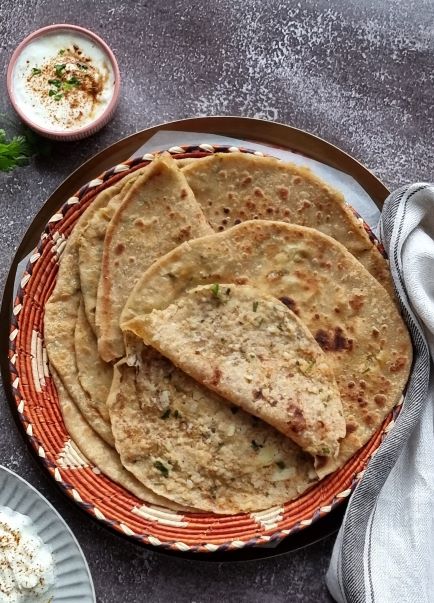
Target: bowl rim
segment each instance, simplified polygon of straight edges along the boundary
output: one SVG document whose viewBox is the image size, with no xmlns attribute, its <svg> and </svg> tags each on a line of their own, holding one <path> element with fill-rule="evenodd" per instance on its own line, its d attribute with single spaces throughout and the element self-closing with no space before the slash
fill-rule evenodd
<svg viewBox="0 0 434 603">
<path fill-rule="evenodd" d="M 34 486 L 23 477 L 7 467 L 0 464 L 0 473 L 4 473 L 9 476 L 18 483 L 20 488 L 26 489 L 31 491 L 33 496 L 41 500 L 43 504 L 47 507 L 50 513 L 59 521 L 63 528 L 68 533 L 77 549 L 83 563 L 84 568 L 87 573 L 90 588 L 93 599 L 96 603 L 96 597 L 95 588 L 91 572 L 86 557 L 78 540 L 74 533 L 64 518 L 60 513 L 48 499 Z M 15 508 L 9 507 L 13 512 L 20 513 Z"/>
<path fill-rule="evenodd" d="M 37 29 L 22 40 L 13 52 L 9 61 L 6 78 L 7 84 L 7 89 L 10 101 L 14 109 L 22 121 L 30 127 L 41 134 L 47 136 L 60 136 L 64 139 L 71 137 L 75 137 L 79 134 L 91 133 L 106 123 L 107 118 L 115 109 L 119 99 L 120 87 L 120 72 L 117 60 L 112 50 L 103 39 L 93 32 L 83 27 L 71 24 L 62 23 L 47 26 Z M 102 48 L 108 57 L 114 72 L 114 87 L 112 96 L 109 103 L 100 116 L 94 120 L 87 124 L 78 128 L 61 130 L 42 127 L 35 123 L 18 105 L 15 96 L 13 81 L 13 75 L 15 66 L 18 59 L 24 49 L 28 44 L 36 39 L 60 30 L 71 30 L 85 37 L 89 38 Z"/>
</svg>

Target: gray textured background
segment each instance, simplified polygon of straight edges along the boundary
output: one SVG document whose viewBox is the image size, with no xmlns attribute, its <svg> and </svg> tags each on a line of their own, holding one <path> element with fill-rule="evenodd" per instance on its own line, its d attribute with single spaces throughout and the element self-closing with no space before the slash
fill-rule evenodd
<svg viewBox="0 0 434 603">
<path fill-rule="evenodd" d="M 1 0 L 0 5 L 0 72 L 3 78 L 0 111 L 12 115 L 6 96 L 4 77 L 9 56 L 20 40 L 39 26 L 66 21 L 87 27 L 104 37 L 117 55 L 122 75 L 122 100 L 113 122 L 100 133 L 82 143 L 56 144 L 54 158 L 34 161 L 30 166 L 0 177 L 0 277 L 2 284 L 17 244 L 39 207 L 60 182 L 86 159 L 123 136 L 163 121 L 198 115 L 232 114 L 273 119 L 306 129 L 325 138 L 354 155 L 393 188 L 408 181 L 433 179 L 434 85 L 434 3 L 430 0 L 361 0 L 309 1 L 245 0 L 133 2 L 47 0 L 43 1 Z M 32 462 L 17 431 L 3 397 L 0 401 L 0 463 L 16 471 L 41 490 L 64 516 L 84 548 L 94 579 L 99 602 L 151 602 L 260 601 L 329 601 L 323 581 L 331 550 L 332 539 L 285 558 L 235 566 L 194 564 L 141 551 L 108 534 L 79 514 L 56 492 Z"/>
</svg>

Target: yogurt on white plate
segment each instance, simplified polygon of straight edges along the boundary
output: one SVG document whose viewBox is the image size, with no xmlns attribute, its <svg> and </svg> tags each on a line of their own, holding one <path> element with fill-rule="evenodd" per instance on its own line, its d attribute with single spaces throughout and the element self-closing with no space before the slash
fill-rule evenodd
<svg viewBox="0 0 434 603">
<path fill-rule="evenodd" d="M 88 38 L 76 32 L 66 30 L 56 33 L 50 33 L 37 37 L 24 47 L 15 64 L 12 77 L 12 88 L 17 106 L 36 126 L 53 131 L 70 131 L 82 128 L 95 121 L 105 110 L 113 97 L 115 81 L 114 71 L 110 60 L 104 49 Z"/>
<path fill-rule="evenodd" d="M 54 585 L 54 561 L 49 547 L 41 540 L 31 519 L 6 507 L 0 507 L 0 603 L 48 603 L 51 599 L 50 591 Z"/>
</svg>

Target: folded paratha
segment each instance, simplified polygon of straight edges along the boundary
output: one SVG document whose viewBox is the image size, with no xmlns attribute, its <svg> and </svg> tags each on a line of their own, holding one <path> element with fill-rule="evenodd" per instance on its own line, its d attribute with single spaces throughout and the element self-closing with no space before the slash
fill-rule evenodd
<svg viewBox="0 0 434 603">
<path fill-rule="evenodd" d="M 92 329 L 96 334 L 95 316 L 98 286 L 101 272 L 101 266 L 105 234 L 109 223 L 115 212 L 135 182 L 144 172 L 146 168 L 142 168 L 126 176 L 110 189 L 110 197 L 105 206 L 95 211 L 79 238 L 78 246 L 79 252 L 79 264 L 81 288 L 86 316 Z"/>
<path fill-rule="evenodd" d="M 101 412 L 101 407 L 98 400 L 93 400 L 80 384 L 75 350 L 75 332 L 81 299 L 80 279 L 78 265 L 78 241 L 81 234 L 96 211 L 105 206 L 112 197 L 113 191 L 109 188 L 97 196 L 93 202 L 80 217 L 68 240 L 60 260 L 60 265 L 54 289 L 45 307 L 44 322 L 44 338 L 50 364 L 56 371 L 60 379 L 80 411 L 94 430 L 110 445 L 114 445 L 113 437 L 109 423 Z"/>
<path fill-rule="evenodd" d="M 115 365 L 115 376 L 108 403 L 116 444 L 123 466 L 149 489 L 180 504 L 216 513 L 237 513 L 269 508 L 295 498 L 317 481 L 312 458 L 278 431 L 237 407 L 231 407 L 219 397 L 198 384 L 151 348 L 146 347 L 138 354 L 136 366 L 129 366 L 124 360 Z"/>
<path fill-rule="evenodd" d="M 342 195 L 316 176 L 307 168 L 284 162 L 272 157 L 259 157 L 245 153 L 219 153 L 200 160 L 185 167 L 183 171 L 197 200 L 214 230 L 221 231 L 246 220 L 257 219 L 282 221 L 314 228 L 334 238 L 345 246 L 384 287 L 394 296 L 393 287 L 387 263 L 370 239 L 361 222 L 346 203 Z"/>
<path fill-rule="evenodd" d="M 280 301 L 251 286 L 228 284 L 213 284 L 192 289 L 180 296 L 170 306 L 133 319 L 124 325 L 124 329 L 130 330 L 199 382 L 228 400 L 273 426 L 313 456 L 337 456 L 340 439 L 344 437 L 346 431 L 341 402 L 334 375 L 321 348 L 299 318 Z"/>
<path fill-rule="evenodd" d="M 112 365 L 106 363 L 99 357 L 96 338 L 94 333 L 90 326 L 85 313 L 83 300 L 81 302 L 78 312 L 75 328 L 74 338 L 75 356 L 77 367 L 78 380 L 82 388 L 92 401 L 93 406 L 97 409 L 104 421 L 109 422 L 109 415 L 106 402 L 110 389 L 113 376 L 113 370 Z"/>
<path fill-rule="evenodd" d="M 228 231 L 186 242 L 159 260 L 144 274 L 130 295 L 121 318 L 122 324 L 133 318 L 150 313 L 155 309 L 162 310 L 178 299 L 187 290 L 200 285 L 222 282 L 251 285 L 283 301 L 303 321 L 326 354 L 328 361 L 334 372 L 342 400 L 347 429 L 347 434 L 341 442 L 339 455 L 333 468 L 342 464 L 364 444 L 379 426 L 389 411 L 399 400 L 406 383 L 411 365 L 412 349 L 407 330 L 399 313 L 387 292 L 357 260 L 340 244 L 333 239 L 313 229 L 271 221 L 250 221 L 238 225 Z M 324 471 L 331 470 L 330 462 Z"/>
<path fill-rule="evenodd" d="M 87 423 L 69 395 L 58 375 L 52 369 L 52 375 L 58 394 L 60 407 L 66 429 L 74 443 L 84 456 L 96 466 L 106 476 L 145 502 L 158 505 L 165 508 L 176 510 L 186 510 L 186 508 L 157 495 L 146 487 L 124 468 L 116 451 L 101 439 Z"/>
<path fill-rule="evenodd" d="M 119 317 L 130 292 L 137 280 L 153 261 L 186 240 L 212 232 L 183 175 L 172 158 L 163 154 L 151 163 L 131 188 L 116 211 L 107 228 L 104 245 L 101 274 L 98 289 L 96 312 L 96 323 L 99 353 L 107 363 L 123 356 L 124 352 L 123 338 L 119 325 Z"/>
</svg>

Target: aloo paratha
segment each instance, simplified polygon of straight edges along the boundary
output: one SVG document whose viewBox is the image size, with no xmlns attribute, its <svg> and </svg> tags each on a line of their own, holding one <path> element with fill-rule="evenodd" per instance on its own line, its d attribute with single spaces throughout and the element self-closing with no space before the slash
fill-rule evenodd
<svg viewBox="0 0 434 603">
<path fill-rule="evenodd" d="M 387 292 L 377 281 L 344 247 L 333 239 L 313 229 L 277 222 L 257 220 L 243 223 L 225 232 L 186 242 L 156 262 L 142 277 L 130 295 L 121 318 L 123 324 L 131 319 L 168 306 L 187 290 L 195 286 L 220 282 L 252 285 L 281 300 L 291 308 L 306 325 L 326 354 L 335 375 L 341 396 L 348 433 L 341 442 L 336 467 L 344 462 L 367 441 L 393 406 L 398 402 L 407 380 L 411 364 L 412 348 L 407 330 L 397 309 Z"/>
<path fill-rule="evenodd" d="M 188 290 L 168 307 L 133 319 L 123 326 L 158 351 L 197 381 L 248 412 L 262 419 L 290 438 L 304 450 L 315 456 L 337 456 L 340 439 L 344 437 L 346 430 L 340 397 L 334 376 L 323 351 L 300 319 L 280 301 L 251 286 L 217 283 Z"/>
</svg>

